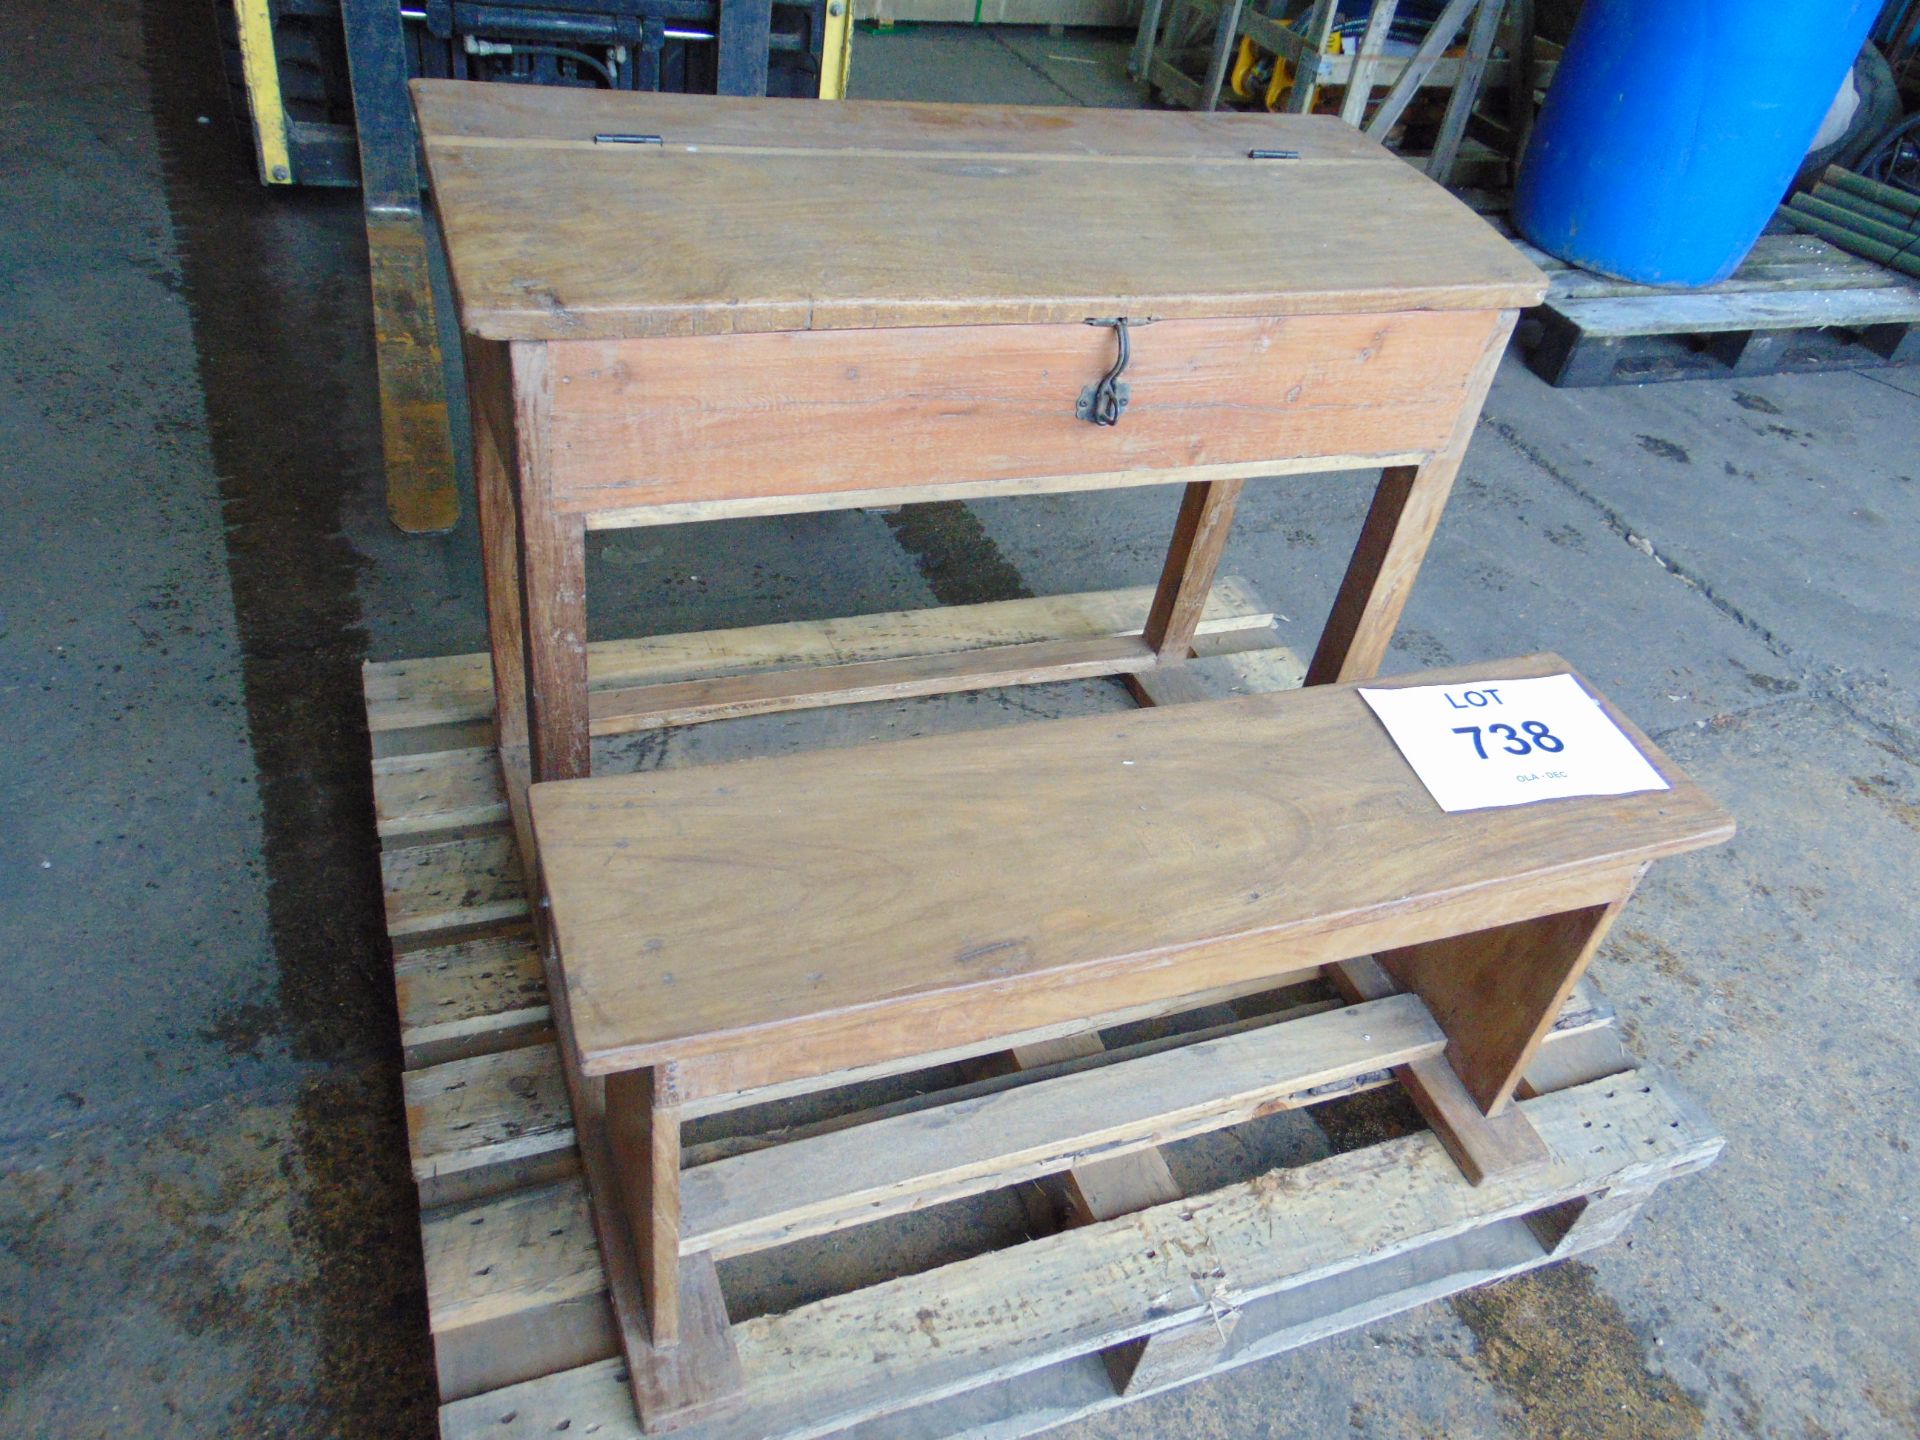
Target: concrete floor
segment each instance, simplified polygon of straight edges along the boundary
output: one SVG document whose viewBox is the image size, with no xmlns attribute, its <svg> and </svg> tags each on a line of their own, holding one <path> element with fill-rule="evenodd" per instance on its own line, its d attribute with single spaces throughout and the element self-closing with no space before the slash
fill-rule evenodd
<svg viewBox="0 0 1920 1440">
<path fill-rule="evenodd" d="M 8 520 L 0 537 L 0 1363 L 0 1433 L 9 1436 L 430 1436 L 432 1384 L 357 689 L 361 659 L 481 648 L 480 578 L 470 518 L 447 538 L 403 538 L 385 524 L 356 196 L 261 191 L 235 142 L 200 0 L 81 7 L 21 0 L 0 63 L 4 108 L 0 429 Z M 1582 1263 L 1507 1283 L 1079 1426 L 1075 1436 L 1910 1437 L 1920 1433 L 1920 1158 L 1915 1158 L 1920 986 L 1913 903 L 1920 863 L 1920 373 L 1898 371 L 1558 393 L 1508 361 L 1392 657 L 1393 669 L 1554 647 L 1583 668 L 1740 817 L 1733 845 L 1656 870 L 1596 967 L 1639 1052 L 1673 1069 L 1731 1137 L 1718 1167 L 1664 1191 L 1629 1240 Z M 596 633 L 672 630 L 1141 582 L 1152 576 L 1174 497 L 1137 492 L 628 533 L 596 547 Z M 854 88 L 871 96 L 1128 104 L 1115 40 L 947 29 L 858 37 Z M 1365 486 L 1294 479 L 1253 488 L 1228 561 L 1286 614 L 1290 642 L 1310 643 L 1357 525 Z M 1118 705 L 1111 686 L 1083 686 L 867 712 L 841 729 L 895 729 Z M 677 760 L 755 739 L 674 738 Z"/>
</svg>

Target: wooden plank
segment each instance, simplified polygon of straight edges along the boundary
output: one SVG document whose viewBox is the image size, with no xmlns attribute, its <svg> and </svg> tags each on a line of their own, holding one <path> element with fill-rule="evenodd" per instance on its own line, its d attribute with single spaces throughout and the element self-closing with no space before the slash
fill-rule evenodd
<svg viewBox="0 0 1920 1440">
<path fill-rule="evenodd" d="M 832 116 L 801 115 L 778 101 L 620 92 L 472 95 L 461 82 L 415 81 L 413 90 L 465 331 L 490 338 L 557 340 L 910 326 L 1066 324 L 1101 315 L 1244 316 L 1447 308 L 1485 310 L 1537 303 L 1545 280 L 1452 196 L 1330 116 L 1217 116 L 1115 110 L 1091 119 L 1057 108 L 840 103 Z M 1299 150 L 1283 181 L 1246 155 L 1254 147 Z M 661 145 L 594 145 L 603 132 L 660 134 Z M 1210 244 L 1187 244 L 1193 215 L 1207 215 Z M 1088 216 L 1126 217 L 1126 224 L 1087 224 Z"/>
<path fill-rule="evenodd" d="M 430 1320 L 442 1401 L 460 1399 L 610 1356 L 618 1346 L 583 1183 L 576 1177 L 553 1184 L 521 1189 L 469 1208 L 428 1211 L 421 1224 Z"/>
<path fill-rule="evenodd" d="M 1220 0 L 1219 9 L 1207 71 L 1201 83 L 1198 108 L 1204 112 L 1212 112 L 1217 109 L 1230 62 L 1238 39 L 1239 22 L 1245 0 Z"/>
<path fill-rule="evenodd" d="M 1134 43 L 1129 55 L 1128 74 L 1139 83 L 1146 83 L 1161 27 L 1165 0 L 1142 0 Z"/>
<path fill-rule="evenodd" d="M 1463 1291 L 1538 1267 L 1549 1259 L 1522 1219 L 1502 1220 L 1282 1291 L 1226 1313 L 1220 1323 L 1234 1326 L 1223 1355 L 1209 1369 L 1126 1395 L 1116 1395 L 1094 1356 L 1074 1357 L 876 1420 L 845 1433 L 849 1440 L 974 1440 L 986 1434 L 1002 1440 L 1039 1433 L 1116 1408 L 1139 1395 L 1212 1376 L 1350 1331 Z"/>
<path fill-rule="evenodd" d="M 724 1258 L 896 1214 L 1196 1135 L 1310 1102 L 1309 1089 L 1441 1054 L 1446 1038 L 1418 1000 L 1400 997 L 1232 1035 L 703 1165 L 684 1175 L 682 1248 Z"/>
<path fill-rule="evenodd" d="M 476 746 L 458 750 L 378 757 L 372 761 L 376 825 L 381 839 L 389 845 L 401 845 L 419 837 L 447 837 L 445 832 L 503 824 L 508 813 L 496 746 Z"/>
<path fill-rule="evenodd" d="M 1434 67 L 1451 44 L 1468 15 L 1479 0 L 1449 0 L 1366 125 L 1364 133 L 1384 139 L 1390 134 Z"/>
<path fill-rule="evenodd" d="M 1501 17 L 1506 7 L 1505 0 L 1480 0 L 1469 33 L 1464 65 L 1454 85 L 1425 171 L 1443 185 L 1451 182 L 1462 141 L 1485 79 Z"/>
<path fill-rule="evenodd" d="M 1466 402 L 1457 410 L 1454 430 L 1445 447 L 1419 466 L 1389 467 L 1382 475 L 1307 674 L 1306 685 L 1366 679 L 1378 673 L 1463 459 L 1517 316 L 1510 312 L 1502 316 L 1468 380 Z"/>
<path fill-rule="evenodd" d="M 1755 265 L 1816 264 L 1845 256 L 1837 248 L 1816 237 L 1796 232 L 1780 231 L 1759 236 L 1736 272 L 1736 276 Z M 1537 250 L 1522 240 L 1514 240 L 1515 246 L 1536 263 L 1546 252 Z M 1550 266 L 1562 269 L 1569 268 L 1568 262 L 1547 255 Z M 1640 289 L 1648 293 L 1672 293 L 1641 285 Z M 1714 293 L 1718 286 L 1709 288 L 1699 293 Z"/>
<path fill-rule="evenodd" d="M 1314 0 L 1314 4 L 1299 32 L 1302 43 L 1296 51 L 1295 78 L 1287 94 L 1285 110 L 1293 114 L 1305 114 L 1311 112 L 1322 79 L 1322 64 L 1337 15 L 1337 0 Z"/>
<path fill-rule="evenodd" d="M 576 1175 L 533 1190 L 517 1190 L 459 1209 L 431 1211 L 423 1221 L 428 1287 L 445 1400 L 510 1384 L 563 1367 L 537 1361 L 559 1343 L 585 1348 L 574 1364 L 603 1358 L 617 1349 L 582 1179 Z M 688 1166 L 986 1094 L 1058 1075 L 1071 1074 L 1266 1024 L 1283 1024 L 1338 1004 L 1318 1001 L 1280 1013 L 1106 1050 L 1091 1032 L 1013 1047 L 1029 1068 L 766 1134 L 726 1137 L 687 1149 Z M 1606 1007 L 1576 996 L 1535 1060 L 1523 1099 L 1631 1070 Z M 1116 1160 L 1089 1162 L 1068 1172 L 1068 1198 L 1079 1224 L 1094 1223 L 1181 1197 L 1163 1163 L 1155 1171 L 1141 1152 Z M 1113 1357 L 1116 1383 L 1145 1388 L 1167 1373 L 1164 1360 L 1139 1374 L 1134 1367 L 1144 1342 L 1126 1342 Z M 1364 1077 L 1347 1095 L 1392 1081 Z M 557 1052 L 547 1046 L 545 1062 L 557 1070 Z M 448 1389 L 450 1375 L 471 1377 Z"/>
<path fill-rule="evenodd" d="M 1160 658 L 1141 637 L 1123 636 L 1095 640 L 1051 641 L 944 655 L 858 662 L 842 666 L 790 670 L 597 692 L 590 697 L 591 731 L 602 736 L 752 715 L 894 700 L 972 690 L 1125 674 L 1159 665 Z"/>
<path fill-rule="evenodd" d="M 574 1167 L 574 1126 L 562 1069 L 552 1046 L 538 1045 L 511 1052 L 443 1063 L 406 1073 L 403 1077 L 413 1171 L 425 1206 L 454 1203 L 566 1173 Z"/>
<path fill-rule="evenodd" d="M 839 490 L 831 493 L 746 495 L 731 499 L 609 508 L 588 514 L 588 529 L 628 528 L 857 508 L 886 508 L 911 503 L 1025 497 L 1174 484 L 1367 470 L 1422 459 L 1420 452 L 1396 450 L 1390 452 L 1325 454 L 1271 458 L 1254 461 L 1177 466 L 1165 468 Z"/>
<path fill-rule="evenodd" d="M 1544 1144 L 1527 1119 L 1515 1110 L 1490 1117 L 1480 1109 L 1452 1065 L 1441 1059 L 1425 1058 L 1395 1069 L 1393 1078 L 1400 1083 L 1469 1183 L 1478 1185 L 1495 1175 L 1520 1173 L 1543 1166 L 1548 1157 Z M 1372 957 L 1362 957 L 1330 968 L 1329 979 L 1349 1002 L 1377 1000 L 1395 992 L 1398 984 Z"/>
<path fill-rule="evenodd" d="M 1496 321 L 1487 311 L 1160 319 L 1132 336 L 1129 409 L 1114 427 L 1094 426 L 1076 414 L 1077 399 L 1112 366 L 1112 331 L 1083 323 L 904 328 L 570 343 L 556 348 L 551 363 L 568 402 L 552 416 L 554 504 L 576 512 L 880 488 L 932 486 L 1090 473 L 1183 472 L 1189 467 L 1411 450 L 1423 454 L 1444 446 L 1463 407 L 1476 410 L 1473 372 Z"/>
<path fill-rule="evenodd" d="M 550 1035 L 551 1017 L 538 955 L 527 934 L 515 932 L 404 953 L 395 962 L 395 976 L 404 1064 L 406 1069 L 526 1046 Z"/>
<path fill-rule="evenodd" d="M 1318 1000 L 1215 1025 L 1189 1026 L 1190 1014 L 1175 1015 L 1172 1032 L 1108 1049 L 1097 1028 L 1025 1042 L 979 1056 L 967 1069 L 977 1077 L 957 1084 L 934 1084 L 893 1101 L 828 1115 L 818 1120 L 762 1132 L 722 1135 L 687 1148 L 683 1162 L 690 1168 L 710 1162 L 984 1096 L 1044 1080 L 1083 1072 L 1340 1008 L 1339 1000 Z M 1099 1161 L 1075 1169 L 1097 1170 Z M 935 1067 L 915 1067 L 929 1075 Z M 1191 1007 L 1197 1011 L 1215 1008 L 1211 1005 Z M 1088 1218 L 1111 1218 L 1090 1213 Z"/>
<path fill-rule="evenodd" d="M 1377 73 L 1380 69 L 1380 59 L 1400 0 L 1376 0 L 1369 12 L 1368 21 L 1346 82 L 1346 88 L 1339 114 L 1343 122 L 1357 128 L 1363 124 Z"/>
<path fill-rule="evenodd" d="M 1728 280 L 1699 293 L 1717 295 L 1762 291 L 1851 290 L 1899 287 L 1902 282 L 1896 274 L 1872 262 L 1835 250 L 1831 256 L 1810 259 L 1788 258 L 1773 262 L 1749 260 Z M 1548 297 L 1549 305 L 1569 300 L 1634 297 L 1651 298 L 1670 293 L 1568 267 L 1556 260 Z M 1785 237 L 1761 237 L 1765 240 Z"/>
<path fill-rule="evenodd" d="M 1643 1086 L 1596 1085 L 1524 1103 L 1555 1157 L 1538 1176 L 1467 1187 L 1433 1136 L 1409 1136 L 1292 1170 L 1284 1187 L 1263 1178 L 1104 1224 L 1085 1227 L 735 1327 L 745 1393 L 738 1414 L 690 1434 L 792 1440 L 1025 1371 L 1167 1325 L 1202 1319 L 1221 1295 L 1249 1302 L 1599 1189 L 1647 1183 L 1710 1162 L 1723 1144 L 1720 1135 L 1659 1077 L 1643 1076 Z M 537 1380 L 442 1410 L 446 1440 L 511 1440 L 552 1433 L 563 1421 L 608 1440 L 636 1433 L 604 1371 L 598 1366 Z M 1047 1296 L 1048 1324 L 1034 1326 L 1027 1309 L 1032 1295 Z M 1196 1276 L 1194 1255 L 1205 1255 L 1206 1267 Z"/>
<path fill-rule="evenodd" d="M 388 851 L 381 858 L 388 934 L 396 942 L 424 943 L 431 937 L 466 933 L 524 917 L 528 913 L 524 883 L 512 839 L 504 834 L 492 834 Z"/>
<path fill-rule="evenodd" d="M 536 1161 L 540 1176 L 569 1172 L 575 1143 L 570 1115 L 556 1111 L 552 1098 L 566 1089 L 558 1052 L 550 1043 L 476 1054 L 454 1069 L 426 1068 L 423 1081 L 410 1092 L 409 1122 L 417 1171 L 435 1180 L 436 1204 L 451 1203 L 451 1196 L 499 1192 Z M 1103 1015 L 1077 1017 L 1071 1027 L 986 1039 L 967 1049 L 906 1058 L 902 1061 L 732 1096 L 689 1100 L 682 1109 L 688 1119 L 810 1092 L 925 1069 L 1008 1048 L 1040 1045 L 1089 1033 L 1091 1028 L 1130 1024 L 1221 1004 L 1273 986 L 1315 978 L 1314 970 L 1272 981 L 1250 984 Z M 1023 1082 L 1020 1075 L 1007 1075 L 909 1097 L 894 1103 L 779 1132 L 770 1137 L 736 1136 L 693 1148 L 688 1164 L 846 1128 L 850 1125 L 919 1111 L 941 1102 L 993 1094 Z M 1097 1059 L 1048 1065 L 1027 1079 L 1049 1078 L 1168 1049 L 1193 1039 L 1210 1038 L 1280 1021 L 1263 1017 L 1196 1036 L 1182 1035 L 1100 1052 Z"/>
<path fill-rule="evenodd" d="M 1028 998 L 1096 980 L 1190 990 L 1215 945 L 1249 971 L 1321 962 L 1574 907 L 1587 878 L 1605 900 L 1621 871 L 1728 836 L 1732 822 L 1622 717 L 1616 716 L 1673 790 L 1449 816 L 1438 810 L 1351 686 L 1294 692 L 866 747 L 859 773 L 833 753 L 755 760 L 533 788 L 531 804 L 584 1066 L 595 1074 L 671 1058 L 771 1053 L 784 1036 L 836 1047 L 813 1057 L 816 1072 L 859 1062 L 866 1045 L 943 1043 L 955 1024 L 1012 1032 Z M 1547 656 L 1406 677 L 1390 684 L 1564 673 L 1566 662 Z M 1540 904 L 1476 924 L 1469 916 Z"/>
<path fill-rule="evenodd" d="M 374 760 L 376 812 L 384 843 L 393 847 L 457 838 L 464 832 L 504 824 L 509 816 L 506 797 L 492 747 L 474 746 L 465 749 L 402 753 Z M 1173 695 L 1173 686 L 1192 699 L 1298 687 L 1305 667 L 1279 640 L 1266 616 L 1248 616 L 1243 620 L 1203 621 L 1193 645 L 1202 664 L 1146 672 L 1129 680 L 1137 694 Z M 416 730 L 383 731 L 401 748 Z M 442 697 L 450 708 L 462 704 L 462 694 L 448 692 Z M 1227 580 L 1215 589 L 1231 589 L 1245 582 Z M 831 629 L 834 622 L 804 622 Z"/>
<path fill-rule="evenodd" d="M 1378 962 L 1401 986 L 1426 998 L 1449 1037 L 1447 1061 L 1481 1110 L 1492 1118 L 1504 1108 L 1565 1001 L 1630 894 L 1631 885 L 1611 903 L 1378 954 Z"/>
<path fill-rule="evenodd" d="M 1609 1025 L 1566 1035 L 1550 1034 L 1516 1092 L 1521 1099 L 1625 1073 L 1633 1068 L 1634 1063 L 1618 1031 Z"/>
<path fill-rule="evenodd" d="M 896 1068 L 931 1046 L 946 1054 L 980 1053 L 995 1034 L 1069 1031 L 1082 1026 L 1084 1016 L 1164 1003 L 1216 988 L 1243 985 L 1251 991 L 1283 987 L 1306 970 L 1448 930 L 1482 928 L 1582 904 L 1601 903 L 1619 892 L 1628 872 L 1609 871 L 1585 880 L 1522 884 L 1436 906 L 1413 921 L 1400 915 L 1285 939 L 1284 959 L 1268 936 L 1209 944 L 1181 952 L 1171 965 L 1145 966 L 1135 961 L 1079 966 L 1026 979 L 1014 987 L 981 986 L 981 993 L 937 991 L 888 1003 L 880 1019 L 857 1011 L 824 1015 L 803 1030 L 783 1027 L 752 1047 L 736 1046 L 680 1061 L 681 1080 L 688 1092 L 726 1109 L 729 1096 L 816 1087 L 822 1074 L 842 1075 Z M 993 997 L 990 1005 L 975 1004 L 982 993 Z"/>
<path fill-rule="evenodd" d="M 1731 294 L 1671 294 L 1557 302 L 1554 308 L 1587 335 L 1600 338 L 1679 333 L 1713 333 L 1786 328 L 1853 327 L 1920 320 L 1920 288 L 1896 285 L 1857 289 L 1799 290 L 1783 293 L 1757 291 Z"/>
<path fill-rule="evenodd" d="M 598 642 L 588 646 L 589 688 L 595 690 L 718 677 L 780 667 L 842 664 L 1051 640 L 1093 639 L 1140 633 L 1155 590 L 1141 587 Z M 486 653 L 365 664 L 362 675 L 370 728 L 377 736 L 403 730 L 486 718 L 493 712 L 491 666 Z M 1199 635 L 1270 628 L 1273 618 L 1243 577 L 1226 577 L 1216 585 L 1197 628 Z"/>
</svg>

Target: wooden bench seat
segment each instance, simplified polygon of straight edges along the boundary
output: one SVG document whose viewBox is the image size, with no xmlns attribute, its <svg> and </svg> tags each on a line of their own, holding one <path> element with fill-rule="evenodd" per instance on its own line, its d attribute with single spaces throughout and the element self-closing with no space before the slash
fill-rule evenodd
<svg viewBox="0 0 1920 1440">
<path fill-rule="evenodd" d="M 1673 790 L 1450 815 L 1440 811 L 1351 685 L 1321 688 L 827 752 L 533 787 L 534 824 L 579 1062 L 589 1075 L 673 1063 L 682 1100 L 832 1072 L 1123 1008 L 1126 1004 L 1612 902 L 1646 862 L 1726 839 L 1731 820 L 1627 724 Z M 1547 656 L 1413 677 L 1424 683 L 1566 672 L 1566 662 Z"/>
<path fill-rule="evenodd" d="M 1331 686 L 829 752 L 533 786 L 531 800 L 559 1037 L 571 1071 L 590 1190 L 625 1217 L 646 1321 L 623 1316 L 641 1413 L 672 1414 L 725 1391 L 737 1373 L 712 1264 L 732 1255 L 1234 1123 L 1333 1081 L 1392 1068 L 1473 1180 L 1548 1155 L 1510 1098 L 1613 918 L 1650 861 L 1727 839 L 1730 819 L 1617 712 L 1614 716 L 1672 788 L 1451 815 L 1440 810 L 1352 685 Z M 681 1172 L 680 1122 L 777 1090 L 824 1086 L 1178 997 L 1325 972 L 1355 1005 L 1287 1026 L 1151 1056 Z M 1566 662 L 1548 654 L 1384 683 L 1466 683 L 1565 673 Z"/>
</svg>

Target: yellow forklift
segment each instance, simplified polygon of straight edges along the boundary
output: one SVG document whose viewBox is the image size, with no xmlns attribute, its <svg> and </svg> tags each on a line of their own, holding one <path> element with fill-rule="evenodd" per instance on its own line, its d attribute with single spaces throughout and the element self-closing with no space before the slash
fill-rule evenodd
<svg viewBox="0 0 1920 1440">
<path fill-rule="evenodd" d="M 353 185 L 362 188 L 369 248 L 389 514 L 408 533 L 445 531 L 457 522 L 458 507 L 415 131 L 406 85 L 415 75 L 496 83 L 744 95 L 844 98 L 851 40 L 851 0 L 227 0 L 220 14 L 232 88 L 252 133 L 261 182 L 268 185 Z"/>
</svg>

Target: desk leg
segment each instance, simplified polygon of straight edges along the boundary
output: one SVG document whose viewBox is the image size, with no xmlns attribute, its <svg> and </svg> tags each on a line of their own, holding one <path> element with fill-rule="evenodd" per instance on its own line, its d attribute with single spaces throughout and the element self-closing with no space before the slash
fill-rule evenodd
<svg viewBox="0 0 1920 1440">
<path fill-rule="evenodd" d="M 503 753 L 527 746 L 527 698 L 518 541 L 518 519 L 509 457 L 515 453 L 511 433 L 501 436 L 489 414 L 495 407 L 476 403 L 472 419 L 474 462 L 498 743 Z M 504 345 L 467 338 L 469 390 L 478 402 L 487 397 L 506 405 L 510 400 Z"/>
<path fill-rule="evenodd" d="M 1186 485 L 1171 542 L 1144 628 L 1144 638 L 1157 654 L 1158 668 L 1124 677 L 1137 702 L 1149 706 L 1205 697 L 1196 684 L 1178 667 L 1189 658 L 1192 642 L 1225 550 L 1244 480 L 1210 481 Z"/>
<path fill-rule="evenodd" d="M 578 514 L 558 514 L 549 503 L 547 423 L 551 408 L 549 359 L 544 345 L 515 343 L 512 348 L 513 415 L 519 540 L 518 551 L 532 780 L 536 782 L 582 777 L 591 773 L 588 695 L 584 519 Z"/>
<path fill-rule="evenodd" d="M 1498 318 L 1486 350 L 1467 380 L 1460 417 L 1448 444 L 1420 465 L 1385 468 L 1305 680 L 1306 685 L 1364 680 L 1377 675 L 1457 475 L 1494 374 L 1518 314 L 1504 311 Z"/>
</svg>

